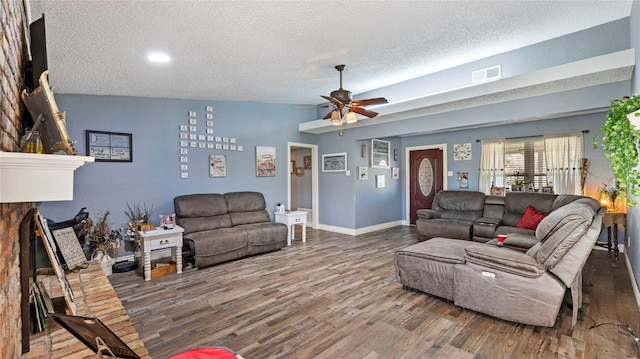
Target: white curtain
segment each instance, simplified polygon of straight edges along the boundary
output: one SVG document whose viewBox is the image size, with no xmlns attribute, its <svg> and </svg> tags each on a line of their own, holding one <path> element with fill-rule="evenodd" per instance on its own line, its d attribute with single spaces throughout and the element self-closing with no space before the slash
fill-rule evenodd
<svg viewBox="0 0 640 359">
<path fill-rule="evenodd" d="M 492 184 L 498 187 L 505 187 L 504 170 L 504 160 L 505 156 L 504 149 L 504 139 L 499 139 L 497 140 L 484 140 L 481 142 L 482 146 L 481 153 L 479 187 L 479 191 L 483 192 L 487 194 L 491 194 L 491 188 Z"/>
<path fill-rule="evenodd" d="M 581 195 L 582 190 L 581 186 L 582 160 L 584 157 L 584 150 L 583 135 L 581 131 L 579 133 L 545 136 L 545 158 L 547 170 L 547 177 L 548 185 L 553 187 L 555 194 L 570 194 Z"/>
</svg>

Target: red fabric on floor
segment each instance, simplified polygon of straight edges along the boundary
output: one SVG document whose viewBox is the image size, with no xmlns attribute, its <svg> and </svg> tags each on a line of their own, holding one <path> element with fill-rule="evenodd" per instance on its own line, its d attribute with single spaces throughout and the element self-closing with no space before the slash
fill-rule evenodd
<svg viewBox="0 0 640 359">
<path fill-rule="evenodd" d="M 195 349 L 184 352 L 171 357 L 168 359 L 237 359 L 237 356 L 232 352 L 228 350 L 220 348 L 201 348 L 199 349 Z"/>
</svg>

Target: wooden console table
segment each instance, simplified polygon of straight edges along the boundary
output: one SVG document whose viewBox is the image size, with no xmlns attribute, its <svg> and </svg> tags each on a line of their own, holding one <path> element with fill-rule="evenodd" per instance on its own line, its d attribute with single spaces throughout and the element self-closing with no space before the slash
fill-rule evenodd
<svg viewBox="0 0 640 359">
<path fill-rule="evenodd" d="M 607 247 L 609 252 L 613 250 L 615 257 L 618 257 L 619 252 L 618 245 L 618 225 L 621 224 L 626 227 L 626 213 L 618 212 L 607 212 L 603 219 L 603 224 L 607 229 Z M 612 237 L 611 235 L 612 229 L 613 226 L 613 237 L 614 241 L 612 247 Z"/>
<path fill-rule="evenodd" d="M 99 318 L 139 356 L 144 359 L 151 359 L 136 329 L 105 274 L 98 263 L 92 261 L 88 268 L 66 275 L 73 292 L 78 316 L 86 316 Z M 89 358 L 96 359 L 96 354 L 71 334 L 51 319 L 46 319 L 47 331 L 32 335 L 30 343 L 30 351 L 22 356 L 23 359 Z M 43 282 L 49 294 L 53 297 L 61 296 L 62 292 L 56 277 L 52 275 L 47 276 L 39 275 L 37 279 Z"/>
</svg>

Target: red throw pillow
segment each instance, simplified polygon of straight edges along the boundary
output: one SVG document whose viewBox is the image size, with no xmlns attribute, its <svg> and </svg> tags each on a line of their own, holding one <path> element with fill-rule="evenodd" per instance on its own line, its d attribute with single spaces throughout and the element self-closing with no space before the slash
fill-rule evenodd
<svg viewBox="0 0 640 359">
<path fill-rule="evenodd" d="M 538 225 L 547 215 L 539 211 L 530 205 L 526 209 L 526 210 L 522 217 L 518 222 L 516 226 L 520 228 L 526 228 L 535 231 Z"/>
</svg>

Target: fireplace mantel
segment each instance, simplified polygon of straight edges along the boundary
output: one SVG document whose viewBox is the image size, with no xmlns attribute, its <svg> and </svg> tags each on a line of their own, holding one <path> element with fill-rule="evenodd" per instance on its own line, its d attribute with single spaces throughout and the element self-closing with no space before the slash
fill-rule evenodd
<svg viewBox="0 0 640 359">
<path fill-rule="evenodd" d="M 88 163 L 94 162 L 94 157 L 82 156 L 43 154 L 31 154 L 16 152 L 0 152 L 0 203 L 35 202 L 73 200 L 73 192 L 74 170 Z"/>
</svg>

